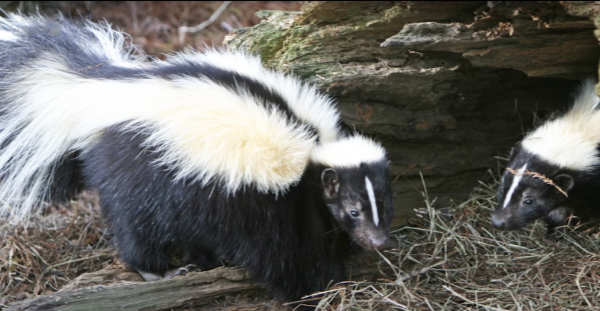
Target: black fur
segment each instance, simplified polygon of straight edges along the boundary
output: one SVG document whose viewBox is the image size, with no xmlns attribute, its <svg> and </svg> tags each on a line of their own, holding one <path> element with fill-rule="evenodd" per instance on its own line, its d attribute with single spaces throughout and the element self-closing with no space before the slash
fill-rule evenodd
<svg viewBox="0 0 600 311">
<path fill-rule="evenodd" d="M 343 262 L 351 252 L 355 243 L 370 249 L 380 249 L 388 239 L 393 206 L 388 164 L 384 158 L 378 163 L 362 164 L 353 168 L 332 168 L 309 163 L 300 181 L 283 194 L 264 194 L 249 186 L 230 194 L 223 192 L 224 186 L 215 180 L 205 183 L 192 179 L 176 179 L 174 168 L 156 165 L 161 151 L 143 143 L 153 128 L 137 129 L 123 125 L 104 129 L 94 146 L 81 150 L 70 150 L 54 166 L 49 195 L 53 201 L 66 200 L 82 188 L 82 181 L 90 188 L 99 192 L 103 213 L 114 235 L 114 241 L 121 259 L 130 266 L 141 271 L 163 275 L 175 266 L 192 264 L 206 270 L 220 265 L 222 260 L 247 267 L 253 276 L 264 283 L 279 298 L 291 300 L 325 288 L 328 284 L 344 280 Z M 106 55 L 91 52 L 85 48 L 89 42 L 97 40 L 89 30 L 66 20 L 39 17 L 19 26 L 23 32 L 17 41 L 0 41 L 0 110 L 14 109 L 7 95 L 12 87 L 17 88 L 28 84 L 10 80 L 10 75 L 45 57 L 56 58 L 73 73 L 84 79 L 101 80 L 125 80 L 129 83 L 148 78 L 172 79 L 182 77 L 203 78 L 227 87 L 231 92 L 250 94 L 267 109 L 274 107 L 285 113 L 286 121 L 318 134 L 305 119 L 300 121 L 282 95 L 245 75 L 221 69 L 216 66 L 172 61 L 137 68 L 124 67 L 111 63 Z M 365 176 L 369 177 L 376 194 L 379 226 L 374 225 L 372 211 L 365 187 Z M 17 76 L 28 83 L 27 77 Z"/>
<path fill-rule="evenodd" d="M 67 201 L 80 192 L 85 188 L 83 181 L 81 162 L 78 151 L 65 155 L 57 165 L 57 166 L 54 170 L 53 180 L 48 192 L 48 196 L 44 201 L 57 202 L 63 202 Z"/>
<path fill-rule="evenodd" d="M 568 197 L 559 192 L 557 188 L 529 175 L 525 175 L 516 188 L 508 205 L 504 208 L 505 197 L 513 182 L 515 175 L 507 170 L 504 174 L 498 193 L 498 206 L 492 217 L 492 224 L 499 229 L 512 230 L 519 229 L 539 218 L 544 219 L 548 226 L 547 236 L 554 235 L 555 228 L 574 223 L 569 220 L 572 214 L 580 220 L 587 220 L 600 217 L 600 210 L 594 207 L 600 200 L 600 168 L 587 171 L 578 171 L 560 168 L 523 149 L 520 143 L 513 148 L 507 167 L 517 170 L 527 164 L 527 171 L 540 173 L 551 179 L 562 189 L 567 192 Z"/>
<path fill-rule="evenodd" d="M 331 282 L 335 283 L 344 279 L 343 260 L 349 254 L 350 240 L 345 231 L 339 230 L 338 225 L 329 212 L 323 198 L 313 195 L 319 192 L 321 168 L 312 168 L 306 172 L 298 186 L 292 187 L 286 195 L 277 197 L 271 194 L 260 194 L 250 189 L 228 196 L 220 192 L 221 186 L 213 183 L 203 186 L 198 181 L 184 180 L 173 182 L 174 174 L 169 168 L 151 164 L 160 156 L 156 151 L 144 149 L 141 145 L 143 138 L 140 134 L 124 133 L 113 129 L 105 133 L 98 144 L 82 156 L 85 166 L 84 173 L 91 187 L 99 191 L 102 208 L 113 231 L 121 259 L 131 266 L 141 270 L 162 273 L 174 267 L 170 262 L 172 256 L 179 255 L 188 259 L 182 264 L 195 264 L 202 269 L 213 268 L 217 258 L 223 258 L 234 264 L 248 267 L 253 276 L 266 284 L 277 297 L 284 299 L 296 299 L 304 295 L 324 288 Z M 391 209 L 387 214 L 389 224 Z"/>
</svg>

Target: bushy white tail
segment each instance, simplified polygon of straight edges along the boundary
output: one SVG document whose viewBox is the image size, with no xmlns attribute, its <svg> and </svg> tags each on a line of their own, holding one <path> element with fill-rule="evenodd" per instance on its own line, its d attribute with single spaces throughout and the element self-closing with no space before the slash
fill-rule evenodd
<svg viewBox="0 0 600 311">
<path fill-rule="evenodd" d="M 589 170 L 600 163 L 597 148 L 600 142 L 600 111 L 598 107 L 600 99 L 596 94 L 594 79 L 584 81 L 570 110 L 563 115 L 553 120 L 547 122 L 526 136 L 522 144 L 526 150 L 560 167 L 578 170 Z"/>
<path fill-rule="evenodd" d="M 95 143 L 105 129 L 113 127 L 146 134 L 145 145 L 161 152 L 160 161 L 154 165 L 164 165 L 176 171 L 177 178 L 189 178 L 206 182 L 218 179 L 229 192 L 248 186 L 256 187 L 259 191 L 279 193 L 300 180 L 318 138 L 322 142 L 335 141 L 338 137 L 339 116 L 330 99 L 292 77 L 264 69 L 259 59 L 241 52 L 210 51 L 203 53 L 190 52 L 178 54 L 165 61 L 144 62 L 131 54 L 132 49 L 124 45 L 126 36 L 107 27 L 86 22 L 79 26 L 60 18 L 55 20 L 38 16 L 29 18 L 13 15 L 7 19 L 0 19 L 0 183 L 1 216 L 11 216 L 17 220 L 25 217 L 47 197 L 57 168 L 71 153 L 84 152 Z M 259 91 L 254 90 L 250 85 L 259 85 Z"/>
</svg>

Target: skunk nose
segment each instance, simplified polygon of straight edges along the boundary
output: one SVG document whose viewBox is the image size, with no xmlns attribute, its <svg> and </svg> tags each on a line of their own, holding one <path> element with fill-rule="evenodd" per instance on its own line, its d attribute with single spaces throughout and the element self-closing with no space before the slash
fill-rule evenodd
<svg viewBox="0 0 600 311">
<path fill-rule="evenodd" d="M 370 249 L 374 250 L 378 250 L 382 248 L 386 245 L 388 240 L 387 237 L 385 238 L 374 238 L 370 239 L 369 243 Z"/>
<path fill-rule="evenodd" d="M 492 214 L 492 224 L 495 228 L 502 229 L 504 228 L 505 224 L 505 220 L 502 219 L 494 214 L 493 216 Z"/>
</svg>

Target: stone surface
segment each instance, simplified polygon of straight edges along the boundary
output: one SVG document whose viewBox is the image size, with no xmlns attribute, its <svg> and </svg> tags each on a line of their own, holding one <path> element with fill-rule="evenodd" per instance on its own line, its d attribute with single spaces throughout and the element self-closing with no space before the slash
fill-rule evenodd
<svg viewBox="0 0 600 311">
<path fill-rule="evenodd" d="M 566 106 L 579 80 L 596 75 L 600 50 L 594 33 L 598 6 L 592 2 L 499 2 L 494 1 L 418 2 L 329 2 L 315 1 L 306 3 L 300 12 L 261 11 L 262 23 L 254 27 L 236 30 L 226 39 L 227 47 L 245 49 L 261 55 L 266 65 L 295 74 L 336 98 L 345 123 L 380 140 L 389 152 L 395 178 L 397 225 L 403 224 L 414 208 L 423 206 L 423 175 L 430 199 L 437 198 L 437 206 L 447 206 L 465 198 L 490 169 L 502 166 L 494 156 L 505 156 L 511 147 L 534 123 L 534 119 Z"/>
</svg>

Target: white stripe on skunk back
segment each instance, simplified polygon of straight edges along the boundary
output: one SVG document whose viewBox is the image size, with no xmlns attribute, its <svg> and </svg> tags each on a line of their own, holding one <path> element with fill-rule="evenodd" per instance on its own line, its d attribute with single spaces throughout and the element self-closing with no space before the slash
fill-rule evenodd
<svg viewBox="0 0 600 311">
<path fill-rule="evenodd" d="M 206 183 L 219 179 L 227 193 L 251 186 L 262 192 L 283 193 L 292 185 L 298 182 L 310 161 L 327 165 L 355 166 L 361 163 L 383 159 L 385 155 L 383 148 L 369 139 L 359 136 L 345 138 L 338 132 L 339 114 L 329 98 L 295 78 L 263 68 L 259 58 L 240 52 L 209 51 L 205 53 L 187 52 L 171 56 L 166 60 L 142 61 L 143 56 L 134 56 L 122 33 L 110 29 L 109 25 L 97 25 L 87 21 L 76 27 L 69 23 L 56 22 L 48 35 L 42 38 L 30 34 L 25 30 L 38 24 L 47 26 L 49 19 L 42 17 L 25 18 L 15 15 L 0 19 L 0 163 L 1 173 L 0 198 L 3 202 L 0 216 L 10 216 L 18 220 L 26 216 L 47 197 L 53 173 L 61 159 L 73 152 L 86 152 L 106 129 L 116 126 L 128 131 L 136 131 L 149 135 L 144 144 L 161 152 L 160 164 L 165 164 L 176 171 L 176 178 L 193 178 Z M 168 73 L 168 69 L 175 66 L 208 66 L 235 73 L 240 78 L 227 85 L 210 77 Z M 286 105 L 267 102 L 244 85 L 253 81 L 282 99 Z"/>
<path fill-rule="evenodd" d="M 546 123 L 529 134 L 524 138 L 522 145 L 526 150 L 559 167 L 583 171 L 588 170 L 599 164 L 600 159 L 597 155 L 597 146 L 600 141 L 600 112 L 597 108 L 600 100 L 596 94 L 594 80 L 587 80 L 583 84 L 571 109 L 563 115 Z"/>
<path fill-rule="evenodd" d="M 320 93 L 313 87 L 303 83 L 299 80 L 264 68 L 259 57 L 252 57 L 242 52 L 228 53 L 215 53 L 211 52 L 203 54 L 185 52 L 172 56 L 169 62 L 184 64 L 191 61 L 214 66 L 244 75 L 262 83 L 270 89 L 279 93 L 289 105 L 297 117 L 316 128 L 321 141 L 327 142 L 336 140 L 338 136 L 337 122 L 339 121 L 339 115 L 332 102 L 328 97 Z"/>
</svg>

